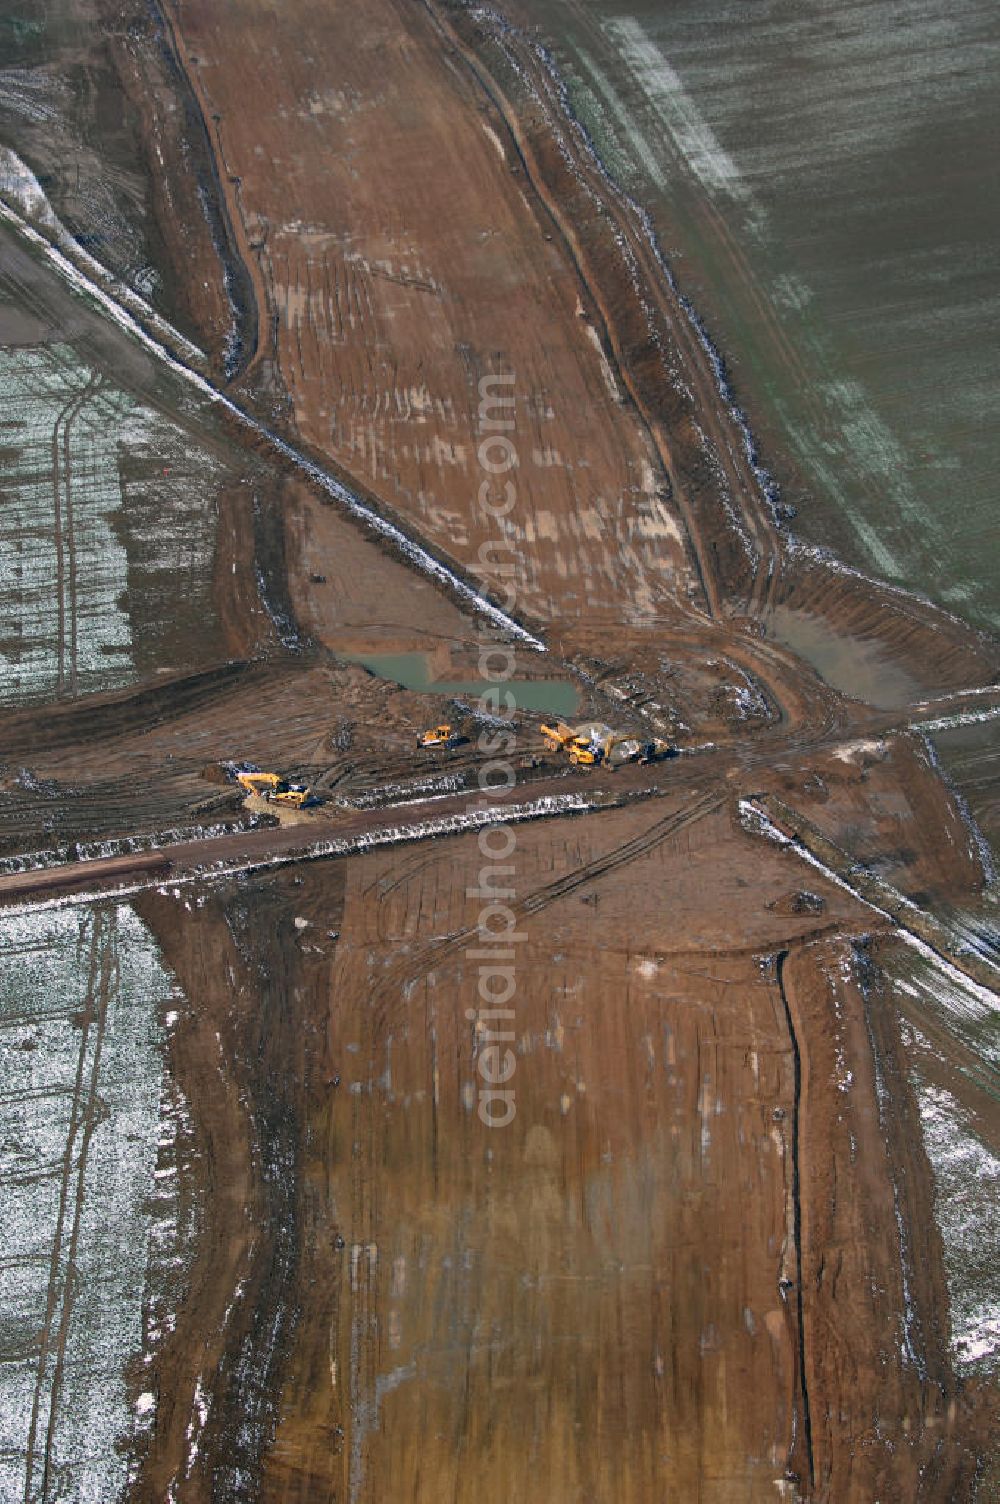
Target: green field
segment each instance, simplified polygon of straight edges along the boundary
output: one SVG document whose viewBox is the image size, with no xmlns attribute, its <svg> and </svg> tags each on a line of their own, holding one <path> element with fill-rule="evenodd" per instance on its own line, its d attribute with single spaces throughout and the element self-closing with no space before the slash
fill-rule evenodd
<svg viewBox="0 0 1000 1504">
<path fill-rule="evenodd" d="M 610 170 L 652 212 L 663 247 L 727 360 L 737 397 L 750 414 L 767 464 L 798 511 L 793 530 L 809 542 L 829 546 L 853 566 L 926 594 L 979 626 L 1000 627 L 1000 580 L 995 519 L 998 450 L 996 331 L 1000 290 L 1000 94 L 995 85 L 1000 23 L 986 0 L 960 0 L 946 8 L 881 0 L 733 3 L 544 0 L 529 7 L 569 84 L 570 97 Z"/>
</svg>

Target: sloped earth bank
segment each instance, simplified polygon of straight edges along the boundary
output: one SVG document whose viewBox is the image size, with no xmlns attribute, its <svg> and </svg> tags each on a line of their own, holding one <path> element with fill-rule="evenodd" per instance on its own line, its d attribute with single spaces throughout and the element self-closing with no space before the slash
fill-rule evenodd
<svg viewBox="0 0 1000 1504">
<path fill-rule="evenodd" d="M 441 591 L 336 511 L 298 457 L 316 459 L 469 580 L 483 544 L 514 544 L 516 613 L 550 651 L 519 650 L 518 672 L 572 677 L 587 713 L 676 736 L 685 757 L 615 776 L 637 803 L 517 827 L 510 887 L 517 925 L 511 1124 L 490 1132 L 477 1114 L 487 1040 L 477 1010 L 481 851 L 468 834 L 224 881 L 150 878 L 136 905 L 173 992 L 162 1029 L 150 1027 L 184 1124 L 150 1171 L 150 1195 L 169 1182 L 185 1235 L 171 1279 L 150 1262 L 145 1297 L 156 1341 L 130 1317 L 112 1344 L 136 1418 L 114 1423 L 133 1499 L 481 1499 L 944 1501 L 987 1499 L 994 1370 L 961 1356 L 993 1339 L 974 1260 L 955 1258 L 965 1222 L 941 1210 L 964 1162 L 941 1156 L 941 1126 L 959 1118 L 995 1149 L 993 957 L 942 906 L 971 910 L 983 895 L 983 849 L 965 806 L 941 780 L 933 744 L 907 728 L 995 713 L 996 645 L 928 606 L 788 548 L 713 361 L 632 205 L 618 196 L 571 120 L 545 55 L 491 12 L 374 0 L 366 6 L 184 4 L 106 22 L 144 137 L 178 294 L 230 396 L 288 439 L 285 451 L 230 409 L 223 441 L 180 377 L 77 299 L 56 298 L 37 250 L 8 256 L 34 346 L 72 323 L 75 358 L 111 371 L 238 472 L 219 484 L 213 556 L 201 550 L 185 648 L 203 611 L 210 651 L 189 653 L 153 629 L 132 674 L 86 700 L 20 708 L 0 721 L 4 856 L 69 865 L 93 842 L 186 831 L 206 855 L 246 842 L 266 861 L 267 828 L 230 838 L 218 826 L 237 812 L 217 770 L 227 756 L 301 772 L 364 810 L 468 794 L 484 752 L 413 756 L 418 728 L 462 709 L 376 681 L 335 653 L 431 651 L 440 678 L 474 678 L 476 622 L 454 588 Z M 482 379 L 512 373 L 516 504 L 506 518 L 481 510 Z M 989 1011 L 937 1012 L 896 968 L 890 932 Z M 76 1497 L 28 1426 L 13 1426 L 4 1465 L 41 1478 L 45 1499 Z M 525 717 L 516 752 L 518 784 L 587 789 L 557 762 L 522 768 L 538 737 Z M 123 464 L 118 537 L 138 552 L 151 513 Z M 24 1308 L 15 1360 L 45 1378 L 50 1355 Z M 91 1039 L 110 962 L 98 997 L 54 1025 Z M 944 1074 L 971 1069 L 973 1085 L 943 1102 Z M 80 601 L 102 597 L 101 573 L 79 570 Z M 80 935 L 111 934 L 110 898 Z M 8 1106 L 21 1124 L 23 1059 Z M 81 1226 L 95 1191 L 78 1173 Z M 300 835 L 275 831 L 272 856 Z"/>
</svg>

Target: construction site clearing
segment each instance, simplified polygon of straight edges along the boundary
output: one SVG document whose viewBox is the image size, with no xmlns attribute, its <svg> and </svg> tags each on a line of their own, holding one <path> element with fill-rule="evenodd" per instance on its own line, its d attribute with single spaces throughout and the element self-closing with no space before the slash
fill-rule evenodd
<svg viewBox="0 0 1000 1504">
<path fill-rule="evenodd" d="M 576 767 L 604 766 L 612 770 L 633 763 L 649 764 L 676 755 L 677 749 L 673 744 L 660 738 L 649 738 L 618 730 L 601 721 L 588 721 L 573 727 L 559 720 L 552 725 L 542 721 L 539 727 L 545 752 L 565 754 L 570 764 Z M 453 750 L 469 742 L 470 737 L 450 723 L 441 723 L 424 731 L 416 743 L 419 750 Z"/>
<path fill-rule="evenodd" d="M 251 767 L 241 767 L 233 772 L 232 776 L 237 784 L 249 795 L 277 804 L 299 809 L 321 802 L 305 784 L 289 781 L 281 775 Z"/>
<path fill-rule="evenodd" d="M 11 32 L 0 101 L 29 78 L 82 84 L 25 97 L 37 118 L 0 191 L 9 428 L 0 455 L 13 564 L 0 591 L 0 651 L 13 661 L 0 733 L 0 1001 L 7 1282 L 13 1299 L 0 1336 L 0 1497 L 48 1501 L 486 1504 L 773 1504 L 985 1504 L 1000 1498 L 1000 1265 L 995 1256 L 1000 1157 L 996 1039 L 1000 970 L 992 857 L 1000 816 L 988 745 L 951 781 L 947 740 L 1000 725 L 1000 643 L 928 601 L 854 572 L 789 536 L 708 330 L 692 316 L 692 262 L 670 274 L 642 205 L 614 185 L 517 0 L 492 7 L 368 0 L 364 6 L 88 6 L 68 0 L 43 18 L 107 49 L 67 69 Z M 102 195 L 66 194 L 79 133 L 42 124 L 79 104 L 97 135 L 122 119 L 121 212 L 156 216 L 121 252 L 121 272 L 149 263 L 169 325 L 112 283 L 53 226 L 107 219 Z M 514 719 L 483 713 L 492 679 L 509 682 Z M 659 114 L 688 109 L 656 61 Z M 516 1113 L 488 1121 L 483 1087 L 499 1084 Z M 617 26 L 608 7 L 578 5 L 574 27 Z"/>
<path fill-rule="evenodd" d="M 566 754 L 571 764 L 578 767 L 604 766 L 611 770 L 635 762 L 647 764 L 676 755 L 676 747 L 661 738 L 643 739 L 618 731 L 601 722 L 587 722 L 574 727 L 559 721 L 554 726 L 543 723 L 540 727 L 546 751 Z"/>
<path fill-rule="evenodd" d="M 571 767 L 583 769 L 601 767 L 611 771 L 632 764 L 648 765 L 677 755 L 677 748 L 663 739 L 638 737 L 598 721 L 588 721 L 573 727 L 559 720 L 553 724 L 542 722 L 539 727 L 545 753 L 564 755 Z M 227 762 L 220 765 L 226 781 L 243 793 L 242 806 L 252 814 L 272 813 L 280 823 L 288 823 L 289 814 L 320 810 L 327 802 L 327 796 L 306 782 L 248 763 Z M 473 738 L 452 723 L 441 723 L 425 730 L 417 740 L 417 751 L 454 751 L 469 744 Z M 545 766 L 542 758 L 530 752 L 522 761 L 525 766 L 537 768 Z M 214 779 L 215 769 L 208 768 L 205 775 Z"/>
</svg>

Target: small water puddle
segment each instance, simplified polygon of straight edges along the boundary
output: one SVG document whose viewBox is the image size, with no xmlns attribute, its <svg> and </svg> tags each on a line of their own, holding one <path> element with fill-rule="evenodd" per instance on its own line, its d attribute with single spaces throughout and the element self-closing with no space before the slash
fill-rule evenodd
<svg viewBox="0 0 1000 1504">
<path fill-rule="evenodd" d="M 579 703 L 579 691 L 575 685 L 566 680 L 473 680 L 441 681 L 431 679 L 429 657 L 423 652 L 403 652 L 352 656 L 350 661 L 357 662 L 379 677 L 415 692 L 454 696 L 477 697 L 491 690 L 511 693 L 519 710 L 541 712 L 565 718 L 574 715 Z"/>
<path fill-rule="evenodd" d="M 769 614 L 767 620 L 769 634 L 809 663 L 831 687 L 880 709 L 897 709 L 921 698 L 923 689 L 914 678 L 881 652 L 877 645 L 866 640 L 837 634 L 821 619 L 785 606 L 777 606 Z"/>
</svg>

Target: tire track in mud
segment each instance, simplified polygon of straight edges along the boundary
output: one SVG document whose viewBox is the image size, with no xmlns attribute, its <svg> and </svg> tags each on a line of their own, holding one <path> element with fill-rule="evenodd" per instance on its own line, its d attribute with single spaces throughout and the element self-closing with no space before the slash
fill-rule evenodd
<svg viewBox="0 0 1000 1504">
<path fill-rule="evenodd" d="M 57 546 L 60 636 L 59 641 L 59 692 L 64 690 L 65 634 L 66 599 L 68 582 L 69 646 L 69 694 L 76 699 L 78 690 L 78 620 L 76 536 L 73 506 L 73 476 L 70 437 L 72 425 L 79 416 L 92 396 L 96 396 L 105 383 L 102 377 L 92 372 L 84 389 L 57 417 L 52 436 L 53 484 L 57 496 L 56 508 L 58 528 L 59 507 L 58 492 L 62 492 L 67 564 L 63 567 L 62 548 Z"/>
<path fill-rule="evenodd" d="M 40 1347 L 26 1449 L 24 1504 L 32 1504 L 33 1497 L 32 1486 L 38 1421 L 49 1351 L 52 1325 L 59 1297 L 59 1268 L 76 1139 L 80 1124 L 84 1077 L 89 1041 L 103 917 L 100 910 L 95 910 L 91 940 L 88 983 L 84 1000 L 82 1028 L 76 1075 L 72 1093 L 70 1120 L 65 1148 L 63 1153 L 58 1208 L 51 1252 L 45 1314 L 40 1339 Z"/>
<path fill-rule="evenodd" d="M 92 370 L 82 388 L 70 394 L 56 413 L 49 438 L 50 478 L 53 506 L 53 537 L 56 567 L 55 595 L 56 613 L 56 698 L 61 699 L 67 696 L 67 677 L 69 681 L 69 698 L 76 698 L 78 689 L 77 644 L 78 639 L 76 541 L 72 493 L 72 461 L 70 434 L 72 426 L 91 398 L 97 395 L 106 383 L 104 376 Z M 77 372 L 70 362 L 53 356 L 52 366 L 71 380 Z M 44 385 L 40 389 L 32 385 L 28 388 L 42 403 L 51 395 Z M 67 656 L 69 661 L 68 675 L 66 667 Z"/>
<path fill-rule="evenodd" d="M 569 873 L 509 904 L 515 917 L 527 917 L 542 912 L 556 901 L 634 861 L 683 829 L 699 821 L 725 804 L 728 795 L 710 789 L 691 803 L 656 820 L 645 831 Z M 443 940 L 433 940 L 391 966 L 373 991 L 370 1002 L 373 1033 L 381 1032 L 388 1018 L 387 998 L 390 993 L 400 995 L 404 988 L 464 950 L 480 933 L 477 925 L 466 927 Z"/>
<path fill-rule="evenodd" d="M 652 850 L 666 838 L 699 821 L 723 806 L 726 801 L 725 795 L 709 792 L 682 811 L 665 816 L 646 832 L 565 877 L 554 881 L 546 887 L 530 895 L 523 901 L 522 913 L 533 914 L 541 912 L 553 902 L 575 892 L 578 888 L 607 875 Z"/>
<path fill-rule="evenodd" d="M 97 1006 L 97 1034 L 89 1092 L 83 1118 L 83 1131 L 78 1168 L 74 1208 L 74 1217 L 69 1249 L 63 1301 L 56 1346 L 56 1361 L 52 1384 L 49 1418 L 46 1435 L 42 1498 L 47 1498 L 58 1413 L 59 1396 L 65 1367 L 66 1347 L 76 1281 L 76 1263 L 84 1201 L 86 1165 L 91 1138 L 100 1119 L 97 1089 L 100 1076 L 100 1065 L 113 979 L 117 982 L 116 920 L 112 909 L 107 916 L 109 934 L 101 953 L 100 978 Z"/>
<path fill-rule="evenodd" d="M 26 1447 L 23 1504 L 35 1504 L 48 1498 L 59 1397 L 65 1366 L 65 1354 L 75 1286 L 76 1260 L 85 1189 L 85 1176 L 90 1142 L 99 1117 L 97 1091 L 115 955 L 115 913 L 97 908 L 93 914 L 87 987 L 83 1003 L 81 1037 L 66 1144 L 62 1158 L 58 1207 L 51 1251 L 45 1313 L 40 1336 L 39 1352 Z M 54 1366 L 49 1389 L 40 1496 L 33 1491 L 38 1435 L 49 1360 L 54 1353 Z M 74 1204 L 65 1267 L 61 1272 L 70 1198 Z M 93 1046 L 87 1082 L 87 1059 L 93 1033 Z M 54 1342 L 52 1331 L 58 1309 L 59 1317 Z M 74 1157 L 76 1174 L 73 1189 Z"/>
</svg>

